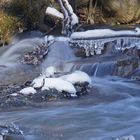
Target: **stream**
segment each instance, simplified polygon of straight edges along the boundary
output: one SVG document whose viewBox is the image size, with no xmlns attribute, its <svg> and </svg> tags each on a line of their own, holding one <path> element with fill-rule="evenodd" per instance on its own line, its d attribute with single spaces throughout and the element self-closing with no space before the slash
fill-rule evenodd
<svg viewBox="0 0 140 140">
<path fill-rule="evenodd" d="M 68 46 L 68 42 L 59 41 L 53 44 L 50 48 L 50 50 L 44 61 L 40 65 L 35 67 L 31 66 L 23 65 L 19 63 L 17 58 L 25 51 L 29 51 L 27 47 L 34 48 L 35 44 L 37 45 L 43 38 L 34 38 L 29 40 L 27 39 L 14 45 L 10 48 L 5 50 L 2 49 L 3 55 L 0 56 L 0 65 L 5 67 L 0 67 L 0 84 L 6 85 L 10 83 L 21 83 L 29 78 L 32 79 L 36 77 L 44 69 L 49 66 L 54 66 L 57 68 L 57 72 L 64 72 L 62 73 L 78 70 L 82 70 L 89 74 L 92 80 L 92 87 L 89 93 L 77 99 L 67 99 L 49 102 L 45 106 L 37 107 L 32 106 L 30 107 L 24 107 L 11 110 L 5 110 L 0 112 L 0 125 L 3 125 L 13 123 L 19 127 L 19 129 L 23 131 L 23 135 L 26 140 L 95 140 L 112 140 L 112 138 L 122 137 L 123 136 L 132 135 L 138 140 L 139 140 L 140 136 L 140 82 L 134 79 L 129 79 L 125 77 L 121 77 L 115 73 L 116 69 L 116 64 L 117 60 L 121 60 L 129 56 L 118 54 L 115 56 L 108 55 L 102 56 L 97 56 L 89 58 L 80 58 L 75 56 L 72 49 Z M 11 57 L 13 59 L 8 59 Z"/>
</svg>

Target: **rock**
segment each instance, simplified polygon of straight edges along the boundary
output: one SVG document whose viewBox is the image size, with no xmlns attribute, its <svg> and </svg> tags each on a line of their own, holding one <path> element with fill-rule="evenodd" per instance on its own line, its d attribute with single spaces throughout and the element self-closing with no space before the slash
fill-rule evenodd
<svg viewBox="0 0 140 140">
<path fill-rule="evenodd" d="M 140 11 L 139 6 L 140 8 L 140 4 L 139 0 L 107 0 L 109 1 L 104 0 L 100 0 L 100 3 L 101 1 L 103 8 L 107 11 L 104 11 L 105 14 L 109 14 L 110 16 L 115 17 L 116 20 L 121 23 L 130 23 L 130 22 L 138 20 L 140 16 Z"/>
<path fill-rule="evenodd" d="M 39 45 L 32 51 L 25 53 L 20 59 L 21 63 L 31 65 L 39 65 L 43 60 L 46 55 L 47 55 L 48 51 L 48 46 L 44 41 L 43 43 Z"/>
<path fill-rule="evenodd" d="M 8 125 L 2 126 L 1 124 L 0 128 L 0 132 L 1 136 L 0 134 L 0 140 L 25 140 L 23 136 L 23 132 L 14 124 L 13 123 Z"/>
<path fill-rule="evenodd" d="M 129 59 L 121 60 L 117 61 L 117 69 L 115 73 L 115 75 L 126 77 L 128 76 L 138 68 L 139 64 L 139 60 L 137 59 L 131 59 L 133 58 Z"/>
<path fill-rule="evenodd" d="M 140 68 L 139 68 L 135 70 L 128 76 L 131 78 L 131 79 L 140 81 Z"/>
</svg>

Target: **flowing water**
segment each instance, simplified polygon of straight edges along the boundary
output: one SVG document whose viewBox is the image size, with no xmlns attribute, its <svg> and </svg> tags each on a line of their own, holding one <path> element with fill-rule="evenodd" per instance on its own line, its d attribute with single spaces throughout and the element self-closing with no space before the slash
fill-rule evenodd
<svg viewBox="0 0 140 140">
<path fill-rule="evenodd" d="M 50 102 L 47 106 L 40 108 L 34 108 L 34 107 L 19 109 L 11 111 L 0 112 L 0 125 L 4 124 L 15 123 L 23 132 L 26 140 L 91 140 L 112 140 L 112 137 L 118 137 L 126 135 L 134 135 L 137 140 L 139 140 L 140 136 L 140 82 L 123 78 L 115 76 L 111 76 L 116 67 L 114 61 L 110 61 L 106 63 L 102 62 L 97 62 L 93 64 L 94 60 L 88 59 L 89 63 L 84 62 L 83 58 L 76 58 L 73 53 L 72 49 L 68 47 L 67 42 L 59 42 L 50 47 L 50 51 L 48 55 L 45 60 L 40 67 L 44 68 L 48 66 L 52 65 L 56 66 L 59 72 L 65 72 L 77 70 L 82 70 L 87 72 L 91 76 L 92 80 L 92 88 L 89 94 L 82 97 L 78 99 L 67 100 L 63 100 L 55 102 Z M 7 54 L 12 55 L 11 50 L 10 53 L 4 53 L 4 58 Z"/>
<path fill-rule="evenodd" d="M 130 134 L 134 135 L 137 140 L 140 136 L 140 117 L 139 119 L 140 113 L 140 94 L 139 96 L 140 90 L 139 85 L 130 81 L 123 79 L 115 77 L 109 77 L 107 78 L 93 78 L 93 84 L 94 90 L 88 95 L 79 99 L 68 101 L 57 102 L 49 104 L 44 108 L 41 109 L 33 108 L 26 109 L 8 112 L 4 112 L 0 113 L 0 123 L 5 124 L 13 122 L 18 125 L 19 125 L 21 130 L 23 130 L 24 134 L 26 140 L 48 140 L 46 139 L 53 140 L 79 140 L 77 139 L 86 140 L 111 140 L 111 137 L 116 137 Z"/>
</svg>

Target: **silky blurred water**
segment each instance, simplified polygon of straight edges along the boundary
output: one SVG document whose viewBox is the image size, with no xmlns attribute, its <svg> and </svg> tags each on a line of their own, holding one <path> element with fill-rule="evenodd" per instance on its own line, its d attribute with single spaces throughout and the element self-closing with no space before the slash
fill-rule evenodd
<svg viewBox="0 0 140 140">
<path fill-rule="evenodd" d="M 134 135 L 137 140 L 139 139 L 140 135 L 140 90 L 139 85 L 133 81 L 128 80 L 115 77 L 108 77 L 104 78 L 94 78 L 92 84 L 93 82 L 93 89 L 91 93 L 78 99 L 72 100 L 53 102 L 44 107 L 40 109 L 36 108 L 28 108 L 26 109 L 8 112 L 0 112 L 0 124 L 6 124 L 12 122 L 19 126 L 22 131 L 23 129 L 24 135 L 26 140 L 87 140 L 112 140 L 112 137 L 117 137 L 127 135 Z"/>
<path fill-rule="evenodd" d="M 11 123 L 15 123 L 22 130 L 24 134 L 25 140 L 112 140 L 112 138 L 119 137 L 126 135 L 134 135 L 137 140 L 139 140 L 140 136 L 140 83 L 133 80 L 124 79 L 116 76 L 111 76 L 115 70 L 115 64 L 116 60 L 112 56 L 111 60 L 105 60 L 109 62 L 105 64 L 102 57 L 100 58 L 101 64 L 97 58 L 79 58 L 75 57 L 72 49 L 68 46 L 68 42 L 62 42 L 62 41 L 54 43 L 54 45 L 50 47 L 49 52 L 46 58 L 42 64 L 36 68 L 32 67 L 19 65 L 17 62 L 17 57 L 24 53 L 26 49 L 32 50 L 42 39 L 26 39 L 19 44 L 15 44 L 11 49 L 7 48 L 3 54 L 4 50 L 2 50 L 0 61 L 2 67 L 1 69 L 5 72 L 3 69 L 8 69 L 9 71 L 3 74 L 2 71 L 0 76 L 3 82 L 3 83 L 11 80 L 11 82 L 15 81 L 19 84 L 24 78 L 24 81 L 29 78 L 29 75 L 32 75 L 32 77 L 36 77 L 39 73 L 43 69 L 49 66 L 55 66 L 60 73 L 67 72 L 77 70 L 81 70 L 87 72 L 91 76 L 92 80 L 92 86 L 91 90 L 88 94 L 77 99 L 65 100 L 58 101 L 49 103 L 43 107 L 39 108 L 26 108 L 2 112 L 0 112 L 0 125 L 3 125 Z M 15 66 L 13 70 L 9 65 L 6 68 L 2 65 L 9 64 L 14 64 L 12 63 L 18 64 L 18 69 Z"/>
</svg>

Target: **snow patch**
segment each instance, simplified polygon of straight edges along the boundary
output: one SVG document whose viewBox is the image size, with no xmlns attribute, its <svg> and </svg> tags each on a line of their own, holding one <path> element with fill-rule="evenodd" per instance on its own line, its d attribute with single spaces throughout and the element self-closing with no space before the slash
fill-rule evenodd
<svg viewBox="0 0 140 140">
<path fill-rule="evenodd" d="M 56 68 L 52 66 L 51 66 L 49 67 L 48 67 L 42 71 L 42 75 L 44 75 L 44 77 L 51 77 L 55 74 L 56 70 Z"/>
<path fill-rule="evenodd" d="M 49 14 L 56 17 L 63 19 L 64 17 L 64 15 L 56 9 L 52 7 L 48 7 L 46 10 L 46 14 Z"/>
<path fill-rule="evenodd" d="M 89 30 L 82 32 L 76 32 L 72 33 L 71 38 L 72 39 L 78 39 L 93 38 L 104 37 L 123 36 L 129 35 L 130 36 L 140 36 L 140 28 L 137 27 L 135 30 L 127 30 L 117 31 L 109 29 L 101 29 Z"/>
<path fill-rule="evenodd" d="M 55 89 L 59 91 L 60 92 L 64 91 L 72 94 L 76 96 L 76 90 L 74 86 L 69 82 L 62 79 L 56 78 L 46 78 L 45 81 L 45 83 L 43 87 L 42 86 L 42 91 L 51 89 Z"/>
<path fill-rule="evenodd" d="M 14 97 L 18 96 L 18 93 L 14 93 L 10 94 L 10 95 Z"/>
<path fill-rule="evenodd" d="M 79 83 L 83 83 L 88 82 L 86 83 L 91 83 L 91 80 L 89 76 L 87 76 L 89 75 L 84 72 L 80 71 L 75 71 L 74 73 L 65 75 L 60 77 L 60 79 L 66 80 L 67 81 L 73 84 Z"/>
<path fill-rule="evenodd" d="M 21 90 L 20 91 L 21 94 L 25 95 L 36 94 L 38 92 L 32 87 L 27 87 L 25 88 L 24 88 Z"/>
<path fill-rule="evenodd" d="M 42 75 L 38 77 L 33 80 L 31 85 L 35 88 L 40 88 L 44 85 L 44 81 L 45 77 Z"/>
</svg>

